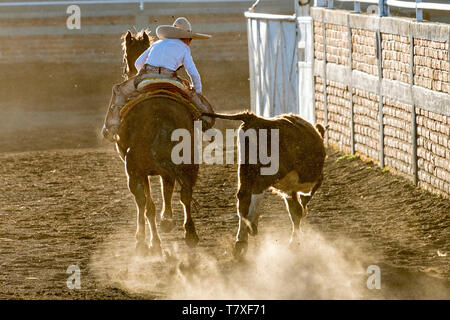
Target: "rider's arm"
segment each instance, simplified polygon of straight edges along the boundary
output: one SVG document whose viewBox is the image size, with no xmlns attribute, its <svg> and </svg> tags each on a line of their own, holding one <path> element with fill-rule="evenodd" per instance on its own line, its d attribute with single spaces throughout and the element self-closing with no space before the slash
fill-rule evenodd
<svg viewBox="0 0 450 320">
<path fill-rule="evenodd" d="M 137 59 L 135 62 L 135 66 L 138 72 L 141 70 L 145 63 L 150 52 L 150 48 L 149 48 L 143 52 Z"/>
<path fill-rule="evenodd" d="M 202 93 L 202 88 L 200 75 L 194 63 L 189 49 L 188 51 L 187 49 L 184 59 L 183 63 L 186 71 L 190 77 L 193 84 L 196 92 L 198 93 Z"/>
</svg>

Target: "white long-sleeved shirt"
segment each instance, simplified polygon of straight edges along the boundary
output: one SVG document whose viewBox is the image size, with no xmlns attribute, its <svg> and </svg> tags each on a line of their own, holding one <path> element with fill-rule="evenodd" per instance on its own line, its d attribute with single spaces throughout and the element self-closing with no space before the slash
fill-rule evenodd
<svg viewBox="0 0 450 320">
<path fill-rule="evenodd" d="M 135 62 L 135 66 L 138 71 L 146 64 L 153 66 L 166 68 L 175 71 L 183 64 L 192 82 L 197 93 L 201 93 L 202 91 L 201 79 L 191 55 L 190 47 L 182 41 L 178 39 L 163 39 L 157 41 L 150 46 L 147 50 L 143 52 Z"/>
</svg>

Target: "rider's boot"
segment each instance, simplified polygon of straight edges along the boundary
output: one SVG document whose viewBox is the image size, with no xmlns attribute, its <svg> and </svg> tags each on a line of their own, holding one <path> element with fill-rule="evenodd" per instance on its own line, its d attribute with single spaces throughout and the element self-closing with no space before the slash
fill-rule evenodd
<svg viewBox="0 0 450 320">
<path fill-rule="evenodd" d="M 103 137 L 108 140 L 113 142 L 116 140 L 114 135 L 118 134 L 119 129 L 120 125 L 120 111 L 130 98 L 134 97 L 139 94 L 136 90 L 134 84 L 134 79 L 130 79 L 122 83 L 114 86 L 109 109 L 102 131 Z"/>
<path fill-rule="evenodd" d="M 211 105 L 210 104 L 203 95 L 200 94 L 193 91 L 191 93 L 191 98 L 194 103 L 204 112 L 210 113 L 214 113 L 214 111 Z M 204 132 L 205 131 L 213 127 L 214 123 L 215 123 L 215 119 L 210 117 L 204 116 L 199 117 L 201 118 L 199 119 L 203 121 L 203 124 L 202 128 Z"/>
</svg>

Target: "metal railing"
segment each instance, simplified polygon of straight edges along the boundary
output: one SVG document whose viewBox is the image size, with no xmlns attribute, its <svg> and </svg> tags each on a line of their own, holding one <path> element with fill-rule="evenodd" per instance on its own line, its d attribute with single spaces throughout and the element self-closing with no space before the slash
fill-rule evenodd
<svg viewBox="0 0 450 320">
<path fill-rule="evenodd" d="M 378 7 L 378 12 L 379 16 L 389 16 L 389 8 L 393 7 L 409 9 L 415 9 L 416 13 L 416 19 L 419 23 L 423 21 L 423 10 L 439 10 L 450 11 L 450 4 L 429 3 L 425 3 L 420 0 L 415 0 L 415 2 L 410 2 L 399 0 L 335 0 L 341 2 L 350 2 L 354 3 L 354 10 L 357 14 L 361 12 L 360 7 L 360 3 L 376 4 Z M 321 7 L 327 7 L 330 9 L 334 8 L 334 0 L 316 0 L 315 2 L 316 6 Z"/>
<path fill-rule="evenodd" d="M 196 3 L 219 2 L 252 2 L 249 0 L 70 0 L 68 1 L 30 1 L 8 2 L 0 2 L 0 7 L 7 7 L 30 6 L 41 6 L 64 5 L 66 6 L 71 5 L 78 5 L 101 4 L 139 4 L 139 8 L 144 11 L 144 3 L 179 3 L 183 2 Z"/>
</svg>

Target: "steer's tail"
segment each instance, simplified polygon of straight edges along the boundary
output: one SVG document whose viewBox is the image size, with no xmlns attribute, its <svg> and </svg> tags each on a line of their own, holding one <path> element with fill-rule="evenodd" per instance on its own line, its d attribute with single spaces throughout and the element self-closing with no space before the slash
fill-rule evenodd
<svg viewBox="0 0 450 320">
<path fill-rule="evenodd" d="M 206 116 L 214 118 L 218 118 L 232 120 L 239 120 L 245 122 L 247 122 L 255 118 L 257 116 L 252 113 L 246 111 L 244 112 L 233 114 L 227 114 L 207 113 L 202 113 L 202 116 Z"/>
</svg>

